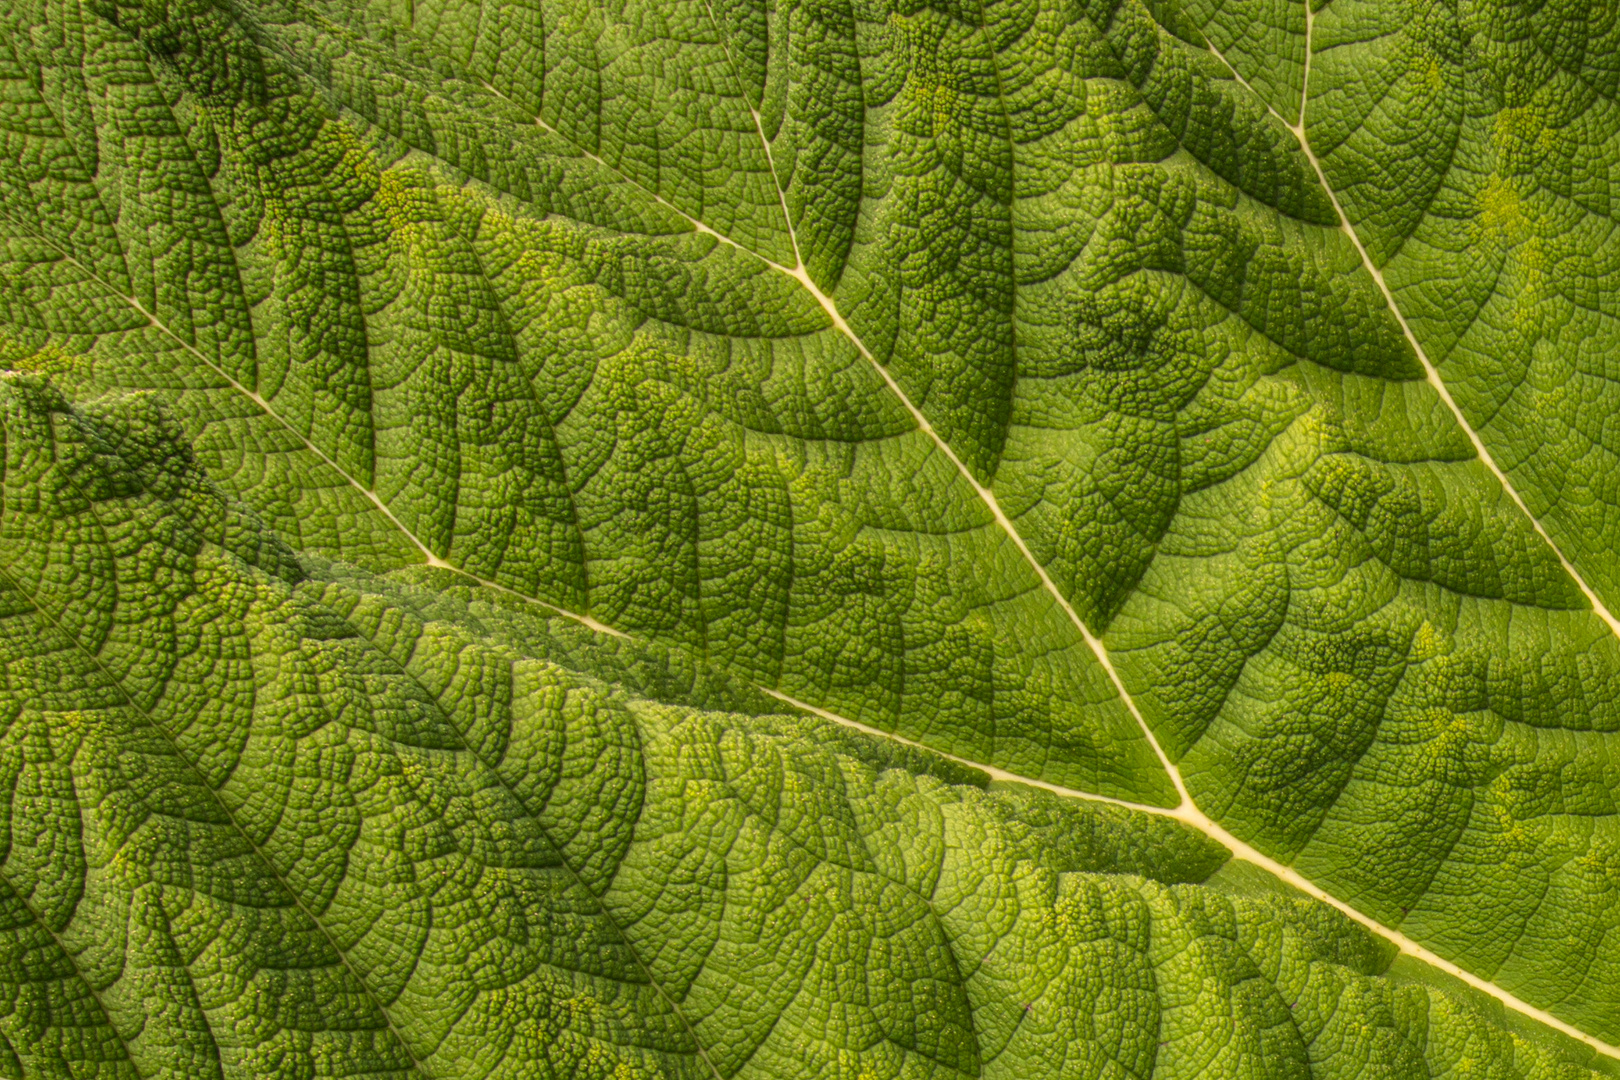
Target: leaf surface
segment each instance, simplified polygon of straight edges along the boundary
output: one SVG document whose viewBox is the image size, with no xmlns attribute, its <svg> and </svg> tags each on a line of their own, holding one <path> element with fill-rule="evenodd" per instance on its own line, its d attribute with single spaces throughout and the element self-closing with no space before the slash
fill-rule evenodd
<svg viewBox="0 0 1620 1080">
<path fill-rule="evenodd" d="M 1544 1018 L 1599 1049 L 1620 1044 L 1620 843 L 1612 746 L 1620 715 L 1604 352 L 1613 13 L 1583 5 L 1422 7 L 1367 1 L 1023 0 L 974 7 L 823 3 L 270 3 L 22 0 L 0 16 L 0 362 L 33 375 L 7 381 L 5 572 L 20 631 L 12 738 L 62 764 L 11 887 L 52 939 L 138 1072 L 255 1069 L 242 1054 L 299 1055 L 334 1071 L 660 1070 L 676 1075 L 977 1075 L 1054 1060 L 1026 1030 L 1078 1049 L 1049 1075 L 1352 1072 L 1343 1039 L 1245 998 L 1184 1005 L 1156 945 L 1206 923 L 1247 952 L 1210 979 L 1293 987 L 1290 964 L 1327 964 L 1412 1067 L 1449 1039 L 1435 1001 Z M 254 961 L 265 980 L 322 977 L 299 1019 L 259 1025 L 255 994 L 179 973 L 208 941 L 247 941 L 235 910 L 184 868 L 173 881 L 91 873 L 134 840 L 87 814 L 131 783 L 140 822 L 197 817 L 219 836 L 157 830 L 140 859 L 233 860 L 298 947 Z M 1319 907 L 1259 886 L 1256 866 L 1285 867 L 1360 918 L 1467 972 L 1465 991 Z M 1128 962 L 1017 929 L 1026 877 L 1045 920 L 1140 944 L 1142 1005 L 1122 1004 Z M 113 990 L 120 962 L 178 980 L 161 1062 L 138 1044 L 146 990 Z M 991 788 L 971 765 L 1153 809 L 1206 832 Z M 887 748 L 804 719 L 766 719 L 787 701 L 910 740 Z M 1066 822 L 1150 853 L 1046 854 Z M 1177 1008 L 1196 1043 L 1222 1015 L 1261 1041 L 1179 1045 Z M 1485 1058 L 1534 1073 L 1498 1019 L 1461 1021 L 1506 1035 Z M 570 612 L 600 632 L 555 628 L 518 598 Z M 1546 1054 L 1597 1063 L 1536 1027 Z M 1219 843 L 1260 860 L 1215 872 Z M 89 943 L 105 917 L 133 935 Z M 1064 1020 L 1029 1020 L 1048 992 Z M 1015 973 L 979 975 L 998 948 Z"/>
<path fill-rule="evenodd" d="M 1033 1064 L 1055 1075 L 1357 1075 L 1365 1068 L 1442 1072 L 1459 1058 L 1483 1054 L 1516 1076 L 1565 1076 L 1584 1063 L 1579 1044 L 1508 1023 L 1490 999 L 1424 971 L 1392 967 L 1389 947 L 1329 909 L 1226 866 L 1221 847 L 1171 820 L 987 783 L 975 769 L 812 719 L 753 714 L 768 698 L 663 648 L 612 642 L 439 571 L 384 578 L 315 561 L 304 570 L 253 513 L 224 497 L 200 473 L 151 398 L 129 397 L 79 413 L 37 379 L 0 384 L 6 443 L 5 669 L 34 691 L 7 724 L 6 953 L 0 981 L 19 1005 L 0 1024 L 19 1075 L 233 1075 L 628 1076 L 1025 1075 Z M 76 617 L 98 592 L 100 620 Z"/>
</svg>

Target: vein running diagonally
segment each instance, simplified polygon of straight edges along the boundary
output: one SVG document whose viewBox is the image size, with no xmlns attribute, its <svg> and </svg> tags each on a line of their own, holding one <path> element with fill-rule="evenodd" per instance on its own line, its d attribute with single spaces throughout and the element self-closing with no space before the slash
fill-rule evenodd
<svg viewBox="0 0 1620 1080">
<path fill-rule="evenodd" d="M 715 1080 L 724 1080 L 692 1024 L 680 1006 L 656 978 L 637 950 L 630 946 L 629 940 L 619 922 L 596 894 L 588 888 L 576 869 L 557 849 L 559 863 L 576 886 L 596 901 L 598 909 L 616 934 L 627 945 L 629 953 L 645 975 L 650 986 L 665 1000 L 692 1038 L 698 1056 Z M 295 893 L 253 840 L 237 823 L 235 817 L 210 787 L 211 794 L 234 827 L 243 836 L 298 907 L 322 933 L 332 945 L 339 959 L 380 1011 L 390 1030 L 410 1058 L 416 1071 L 423 1076 L 432 1076 L 404 1040 L 389 1013 L 367 984 L 351 966 L 346 955 L 331 935 Z M 114 675 L 101 663 L 100 659 L 75 642 L 75 644 L 118 689 L 130 706 L 138 712 L 151 728 L 159 733 L 174 750 L 180 760 L 190 765 L 190 759 L 183 754 L 175 740 L 145 710 L 141 708 Z M 554 607 L 501 586 L 475 579 L 483 584 L 529 603 L 534 603 L 565 617 L 578 621 L 593 631 L 627 639 L 628 635 L 583 616 Z M 1 565 L 0 575 L 23 595 L 28 597 L 35 611 L 56 630 L 69 638 L 57 623 L 22 587 L 20 582 Z M 491 765 L 503 788 L 522 806 L 522 800 L 503 776 Z M 453 567 L 448 567 L 457 573 L 469 577 Z M 31 906 L 27 909 L 38 919 Z M 98 992 L 96 1001 L 101 1002 Z M 0 873 L 0 881 L 5 880 Z"/>
<path fill-rule="evenodd" d="M 1309 141 L 1305 123 L 1311 67 L 1312 39 L 1315 17 L 1310 0 L 1305 0 L 1305 28 L 1304 57 L 1299 114 L 1292 122 L 1261 96 L 1217 47 L 1205 36 L 1206 47 L 1229 71 L 1237 83 L 1246 89 L 1294 136 L 1337 215 L 1341 228 L 1353 245 L 1366 272 L 1370 275 L 1422 366 L 1427 380 L 1471 443 L 1478 458 L 1526 518 L 1610 630 L 1620 638 L 1620 619 L 1612 613 L 1560 548 L 1502 470 L 1479 435 L 1463 413 L 1412 328 L 1384 276 L 1354 228 Z"/>
<path fill-rule="evenodd" d="M 258 393 L 241 383 L 164 323 L 135 297 L 123 294 L 50 239 L 7 218 L 10 224 L 51 247 L 64 260 L 108 293 L 130 306 L 156 329 L 287 430 L 308 450 L 369 501 L 420 553 L 426 566 L 451 570 L 492 589 L 544 607 L 598 632 L 620 637 L 628 635 L 587 615 L 576 613 L 527 595 L 493 581 L 477 577 L 438 556 L 398 518 L 379 495 L 348 472 L 275 410 L 271 403 Z"/>
<path fill-rule="evenodd" d="M 76 260 L 63 251 L 62 257 L 77 267 L 94 281 L 113 292 L 147 318 L 153 326 L 176 342 L 189 353 L 206 365 L 239 392 L 251 399 L 269 416 L 279 422 L 300 439 L 306 447 L 332 468 L 347 482 L 367 497 L 380 512 L 384 514 L 391 523 L 422 552 L 427 565 L 450 570 L 457 574 L 475 581 L 483 586 L 525 602 L 537 605 L 558 615 L 579 623 L 592 631 L 627 640 L 631 636 L 622 631 L 604 624 L 589 616 L 567 610 L 526 595 L 503 585 L 474 576 L 446 561 L 437 557 L 425 544 L 400 522 L 378 495 L 340 467 L 278 414 L 262 396 L 240 384 L 198 350 L 191 346 L 166 326 L 151 313 L 143 307 L 136 298 L 122 295 L 91 273 Z M 695 1029 L 679 1007 L 679 1003 L 674 1000 L 657 980 L 652 977 L 651 971 L 639 954 L 633 948 L 629 951 L 648 978 L 650 984 L 670 1005 L 676 1015 L 691 1034 L 699 1056 L 716 1080 L 720 1080 L 720 1073 L 709 1056 L 706 1048 L 698 1037 Z M 620 938 L 628 941 L 617 921 L 584 884 L 574 867 L 565 859 L 560 859 L 561 864 L 578 886 L 597 899 L 599 908 Z M 423 1076 L 429 1074 L 406 1045 L 406 1052 L 411 1055 L 413 1063 Z M 388 1020 L 390 1029 L 398 1039 L 399 1034 L 385 1010 L 384 1015 Z M 111 679 L 111 673 L 106 671 L 97 658 L 90 657 Z M 133 706 L 134 702 L 119 684 L 120 691 Z M 157 724 L 142 711 L 143 715 L 156 730 Z M 36 606 L 42 617 L 49 618 L 44 611 Z M 304 908 L 303 902 L 294 897 L 300 908 Z M 346 968 L 350 967 L 345 956 L 343 961 Z M 503 786 L 510 788 L 503 779 Z M 255 845 L 254 849 L 257 854 L 259 849 Z M 306 916 L 311 914 L 305 909 Z M 6 572 L 0 569 L 0 575 Z M 401 1037 L 401 1046 L 405 1045 Z M 382 1003 L 377 1002 L 379 1009 Z M 343 953 L 338 949 L 340 957 Z M 363 979 L 360 984 L 365 985 Z M 371 993 L 368 987 L 367 994 Z"/>
<path fill-rule="evenodd" d="M 853 730 L 922 749 L 987 773 L 992 779 L 1037 787 L 1065 797 L 1106 804 L 1172 819 L 1199 830 L 1228 848 L 1234 857 L 1258 867 L 1314 899 L 1328 905 L 1398 948 L 1402 953 L 1442 971 L 1521 1014 L 1554 1029 L 1609 1057 L 1620 1058 L 1620 1048 L 1590 1035 L 1451 962 L 1403 934 L 1372 919 L 1326 891 L 1295 870 L 1268 857 L 1214 823 L 1188 801 L 1174 810 L 1140 804 L 1030 779 L 997 768 L 937 751 L 905 738 L 863 724 L 763 687 L 759 688 L 787 704 Z"/>
<path fill-rule="evenodd" d="M 1064 796 L 1104 802 L 1172 818 L 1219 842 L 1236 856 L 1339 911 L 1410 956 L 1447 973 L 1514 1010 L 1613 1058 L 1620 1058 L 1620 1047 L 1604 1042 L 1441 957 L 1405 935 L 1369 917 L 1335 897 L 1292 868 L 1270 858 L 1226 830 L 1196 806 L 1179 771 L 1155 736 L 1118 672 L 1103 642 L 1091 631 L 1033 553 L 995 497 L 972 473 L 848 323 L 832 299 L 809 277 L 759 116 L 750 109 L 777 188 L 797 265 L 789 267 L 767 257 L 694 217 L 519 105 L 485 80 L 482 88 L 532 120 L 537 127 L 573 147 L 582 156 L 605 169 L 687 223 L 692 229 L 753 257 L 799 283 L 820 306 L 834 328 L 844 335 L 868 362 L 908 412 L 919 429 L 951 463 L 984 504 L 1094 654 L 1173 783 L 1181 802 L 1173 809 L 1141 805 L 1045 783 L 966 759 L 955 759 L 997 778 L 1041 787 Z M 909 741 L 763 687 L 758 687 L 784 703 L 859 731 L 905 744 Z M 1476 434 L 1464 425 L 1482 455 L 1522 510 L 1525 506 L 1484 452 Z M 544 604 L 601 632 L 628 637 L 624 632 Z M 1619 635 L 1620 627 L 1580 578 L 1574 578 Z M 1393 308 L 1393 298 L 1357 239 L 1357 247 Z M 1270 110 L 1302 142 L 1303 129 Z M 1418 348 L 1432 382 L 1439 384 L 1438 375 Z M 1440 384 L 1442 395 L 1455 414 L 1457 408 Z M 1356 240 L 1340 208 L 1340 221 Z M 1574 577 L 1574 570 L 1559 552 L 1559 558 Z M 1402 327 L 1418 349 L 1403 318 Z M 501 591 L 532 600 L 498 585 Z M 1541 535 L 1546 533 L 1531 515 Z M 448 565 L 433 557 L 433 565 Z"/>
<path fill-rule="evenodd" d="M 112 1016 L 103 999 L 101 989 L 85 975 L 76 956 L 31 902 L 11 881 L 4 869 L 0 867 L 0 884 L 14 896 L 33 922 L 37 924 L 54 943 L 67 960 L 74 977 L 84 984 L 124 1054 L 131 1071 L 141 1080 L 146 1077 L 135 1060 L 129 1040 L 112 1021 Z M 8 581 L 13 580 L 6 574 Z"/>
<path fill-rule="evenodd" d="M 1089 629 L 1028 546 L 989 488 L 980 483 L 920 410 L 847 322 L 831 297 L 819 288 L 809 275 L 801 257 L 793 268 L 774 261 L 726 236 L 666 200 L 536 117 L 533 122 L 544 130 L 570 143 L 583 155 L 610 171 L 686 221 L 696 230 L 757 258 L 773 269 L 795 280 L 820 306 L 832 325 L 854 345 L 908 412 L 919 429 L 951 463 L 992 514 L 999 527 L 1009 536 L 1048 594 L 1054 599 L 1098 659 L 1176 788 L 1182 809 L 1194 806 L 1182 778 L 1135 705 L 1100 640 Z M 755 113 L 756 129 L 765 150 L 784 215 L 788 210 L 764 134 Z M 786 222 L 796 258 L 800 249 L 791 218 Z M 516 107 L 515 103 L 486 81 L 485 89 Z"/>
<path fill-rule="evenodd" d="M 788 215 L 787 225 L 798 265 L 789 268 L 765 259 L 772 267 L 798 281 L 821 306 L 835 327 L 852 342 L 909 412 L 920 429 L 950 461 L 983 502 L 1096 656 L 1174 785 L 1181 802 L 1171 810 L 1102 797 L 1100 801 L 1176 819 L 1219 842 L 1239 858 L 1254 865 L 1337 910 L 1387 940 L 1407 954 L 1449 974 L 1516 1011 L 1549 1026 L 1606 1055 L 1620 1059 L 1620 1048 L 1590 1035 L 1451 962 L 1394 929 L 1377 922 L 1315 884 L 1299 872 L 1258 851 L 1207 816 L 1194 802 L 1178 769 L 1155 736 L 1114 665 L 1105 645 L 1087 626 L 1025 542 L 991 490 L 982 485 L 845 320 L 833 300 L 810 279 L 802 260 L 792 220 Z M 1350 225 L 1305 138 L 1303 123 L 1305 101 L 1302 91 L 1300 124 L 1289 125 L 1329 194 L 1341 222 L 1419 356 L 1430 381 L 1467 432 L 1478 453 L 1553 550 L 1613 631 L 1620 636 L 1620 625 L 1568 562 L 1489 456 L 1477 434 L 1469 427 L 1399 310 L 1391 292 Z M 896 737 L 762 687 L 779 700 L 846 726 L 891 739 Z M 994 778 L 1031 784 L 1031 779 L 963 759 L 955 759 L 985 771 Z M 1098 801 L 1099 796 L 1036 781 L 1039 786 L 1061 795 Z M 1305 84 L 1308 88 L 1311 15 L 1309 0 L 1305 0 L 1307 19 Z M 769 161 L 771 149 L 755 112 L 756 128 Z M 788 208 L 772 160 L 771 171 L 786 216 Z M 688 217 L 697 228 L 702 224 Z"/>
<path fill-rule="evenodd" d="M 1220 826 L 1196 806 L 1175 763 L 1170 760 L 1122 680 L 1104 644 L 1091 631 L 1033 553 L 991 491 L 978 480 L 847 322 L 832 299 L 812 281 L 804 264 L 792 220 L 759 115 L 750 107 L 755 129 L 766 154 L 797 265 L 789 267 L 764 256 L 682 210 L 534 115 L 532 122 L 683 220 L 694 230 L 748 254 L 799 283 L 821 307 L 832 326 L 852 343 L 909 413 L 918 428 L 953 465 L 987 508 L 1098 660 L 1172 782 L 1181 802 L 1173 809 L 1138 804 L 1045 783 L 966 759 L 954 758 L 1000 779 L 1038 786 L 1065 796 L 1101 802 L 1172 818 L 1218 841 L 1236 856 L 1339 911 L 1414 958 L 1447 973 L 1518 1012 L 1611 1057 L 1620 1058 L 1620 1047 L 1603 1042 L 1433 953 L 1407 936 L 1370 918 L 1330 894 L 1293 869 L 1261 853 Z M 313 453 L 359 492 L 419 550 L 426 565 L 452 570 L 497 591 L 540 606 L 601 633 L 628 639 L 626 632 L 470 574 L 437 556 L 398 519 L 377 493 L 358 481 L 274 410 L 262 396 L 242 385 L 139 303 L 105 283 L 57 245 L 51 244 L 61 257 L 136 310 L 156 328 L 294 434 Z M 1420 359 L 1429 380 L 1472 441 L 1479 456 L 1544 539 L 1611 629 L 1620 636 L 1620 622 L 1606 609 L 1532 515 L 1459 410 L 1397 306 L 1392 293 L 1351 226 L 1307 142 L 1303 127 L 1304 99 L 1302 95 L 1300 122 L 1291 122 L 1266 103 L 1266 108 L 1296 137 L 1338 213 L 1339 219 Z M 759 688 L 783 702 L 846 727 L 905 744 L 909 741 L 763 687 Z M 481 88 L 525 115 L 533 115 L 484 80 Z M 1253 89 L 1211 44 L 1210 50 L 1252 94 Z M 1307 81 L 1312 16 L 1307 2 Z"/>
<path fill-rule="evenodd" d="M 765 136 L 762 119 L 758 111 L 743 96 L 743 100 L 749 111 L 755 131 L 763 150 L 775 190 L 778 196 L 779 206 L 795 260 L 795 267 L 802 271 L 805 265 L 784 190 L 776 166 L 769 139 Z M 737 84 L 739 95 L 745 95 L 743 80 L 732 49 L 728 43 L 724 28 L 715 14 L 712 0 L 703 0 L 703 6 Z"/>
</svg>

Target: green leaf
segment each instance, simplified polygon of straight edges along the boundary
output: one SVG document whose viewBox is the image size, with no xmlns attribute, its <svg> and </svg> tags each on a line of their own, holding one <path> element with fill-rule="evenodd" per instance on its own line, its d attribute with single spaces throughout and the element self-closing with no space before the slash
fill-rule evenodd
<svg viewBox="0 0 1620 1080">
<path fill-rule="evenodd" d="M 1609 162 L 1620 160 L 1613 5 L 1245 0 L 1017 0 L 931 7 L 889 1 L 19 0 L 0 11 L 0 357 L 5 463 L 0 525 L 13 826 L 0 873 L 17 900 L 19 1004 L 0 1074 L 124 1060 L 137 1076 L 386 1071 L 457 1075 L 1188 1075 L 1620 1068 L 1619 622 L 1620 512 L 1611 463 Z M 1087 802 L 1000 786 L 1024 778 Z"/>
<path fill-rule="evenodd" d="M 1391 966 L 1394 950 L 1332 910 L 1230 867 L 1220 846 L 1169 819 L 998 784 L 954 762 L 811 718 L 750 714 L 770 699 L 673 651 L 602 637 L 440 570 L 380 578 L 313 560 L 306 570 L 251 512 L 208 483 L 150 395 L 118 398 L 79 413 L 36 377 L 0 382 L 5 454 L 0 643 L 9 680 L 21 681 L 1 748 L 10 841 L 0 879 L 6 1012 L 0 1024 L 14 1075 L 105 1075 L 772 1076 L 1212 1075 L 1357 1075 L 1359 1069 L 1441 1072 L 1481 1056 L 1513 1076 L 1571 1076 L 1589 1064 L 1577 1043 L 1509 1023 L 1495 1001 L 1426 972 Z"/>
</svg>

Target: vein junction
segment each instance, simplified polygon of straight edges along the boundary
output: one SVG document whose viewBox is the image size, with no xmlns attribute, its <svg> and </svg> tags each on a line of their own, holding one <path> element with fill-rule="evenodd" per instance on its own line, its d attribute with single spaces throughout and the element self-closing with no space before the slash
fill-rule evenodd
<svg viewBox="0 0 1620 1080">
<path fill-rule="evenodd" d="M 1219 842 L 1241 860 L 1253 864 L 1309 896 L 1332 907 L 1411 956 L 1447 973 L 1510 1008 L 1609 1056 L 1620 1058 L 1620 1048 L 1597 1038 L 1451 962 L 1400 932 L 1375 920 L 1331 894 L 1294 869 L 1262 853 L 1221 826 L 1196 805 L 1175 762 L 1170 759 L 1121 678 L 1104 643 L 1086 625 L 1028 545 L 991 491 L 976 477 L 847 322 L 833 300 L 809 276 L 779 177 L 757 112 L 750 110 L 771 171 L 797 263 L 789 267 L 747 248 L 680 209 L 582 147 L 575 148 L 687 222 L 695 230 L 758 258 L 776 271 L 795 280 L 819 304 L 834 327 L 850 341 L 909 412 L 916 425 L 947 458 L 988 509 L 1096 657 L 1175 787 L 1180 802 L 1170 809 L 1113 798 L 1032 779 L 982 763 L 947 754 L 943 756 L 978 769 L 996 779 L 1035 786 L 1065 796 L 1100 802 L 1171 818 Z M 1424 368 L 1426 377 L 1468 436 L 1478 456 L 1558 558 L 1563 567 L 1611 629 L 1620 636 L 1620 625 L 1533 516 L 1463 415 L 1396 303 L 1395 297 L 1351 225 L 1308 142 L 1303 120 L 1309 83 L 1310 33 L 1315 18 L 1306 0 L 1306 74 L 1298 122 L 1290 122 L 1267 103 L 1266 108 L 1294 135 L 1337 213 L 1341 229 L 1347 234 Z M 794 707 L 867 734 L 919 747 L 924 745 L 850 719 L 761 685 L 760 689 Z M 1208 47 L 1246 88 L 1253 90 L 1211 43 Z M 566 141 L 565 136 L 536 116 L 535 124 Z M 505 99 L 496 88 L 486 82 L 484 89 Z"/>
<path fill-rule="evenodd" d="M 1611 612 L 1556 543 L 1493 458 L 1487 446 L 1462 411 L 1410 325 L 1385 278 L 1350 221 L 1311 146 L 1305 124 L 1309 85 L 1312 33 L 1316 19 L 1310 3 L 1305 0 L 1305 59 L 1299 117 L 1292 122 L 1278 112 L 1237 70 L 1224 54 L 1206 37 L 1206 47 L 1255 98 L 1293 135 L 1338 215 L 1340 227 L 1352 243 L 1366 272 L 1374 281 L 1423 368 L 1427 380 L 1470 441 L 1477 456 L 1557 558 L 1564 571 L 1575 582 L 1594 610 L 1616 636 L 1620 638 L 1620 620 Z"/>
<path fill-rule="evenodd" d="M 612 172 L 691 226 L 694 230 L 762 260 L 775 271 L 796 281 L 817 303 L 833 327 L 849 340 L 906 410 L 915 425 L 946 458 L 970 486 L 1097 659 L 1178 793 L 1178 805 L 1170 810 L 1121 801 L 1051 784 L 1036 784 L 1066 795 L 1104 801 L 1172 818 L 1220 842 L 1240 858 L 1258 866 L 1313 897 L 1331 905 L 1412 955 L 1457 977 L 1524 1015 L 1530 1016 L 1605 1053 L 1620 1056 L 1619 1051 L 1452 964 L 1399 933 L 1364 916 L 1328 894 L 1298 872 L 1258 852 L 1209 818 L 1194 802 L 1175 762 L 1160 744 L 1115 667 L 1106 647 L 1087 625 L 1021 535 L 988 486 L 979 483 L 968 466 L 851 327 L 831 297 L 817 286 L 807 270 L 781 181 L 757 112 L 750 109 L 755 131 L 766 155 L 793 252 L 793 266 L 764 257 L 690 215 L 576 143 L 575 148 L 586 158 Z M 1490 456 L 1477 434 L 1468 426 L 1395 302 L 1393 294 L 1349 223 L 1306 139 L 1303 92 L 1300 118 L 1294 123 L 1276 116 L 1296 137 L 1349 237 L 1422 364 L 1428 380 L 1467 433 L 1478 456 L 1557 555 L 1564 568 L 1610 627 L 1620 633 L 1619 625 L 1545 533 Z M 112 290 L 153 325 L 298 437 L 302 444 L 358 491 L 415 547 L 428 565 L 454 568 L 400 520 L 384 499 L 275 412 L 270 401 L 232 378 L 132 296 Z M 780 699 L 840 723 L 890 739 L 894 736 L 777 693 Z M 598 632 L 628 636 L 597 620 L 545 604 Z M 997 778 L 1032 783 L 1021 776 L 968 761 Z M 1306 90 L 1309 85 L 1310 33 L 1314 16 L 1306 7 Z M 487 579 L 473 577 L 481 583 L 517 596 L 524 595 Z M 536 125 L 562 140 L 568 137 L 536 117 Z M 500 96 L 486 81 L 485 90 Z"/>
</svg>

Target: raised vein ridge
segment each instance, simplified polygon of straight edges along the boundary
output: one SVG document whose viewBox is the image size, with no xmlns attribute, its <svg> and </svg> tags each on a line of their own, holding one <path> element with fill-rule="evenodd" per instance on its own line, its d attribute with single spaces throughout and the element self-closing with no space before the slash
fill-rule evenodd
<svg viewBox="0 0 1620 1080">
<path fill-rule="evenodd" d="M 1341 229 L 1351 241 L 1366 271 L 1375 283 L 1423 368 L 1427 380 L 1470 441 L 1478 458 L 1524 515 L 1599 616 L 1616 636 L 1620 638 L 1620 621 L 1607 607 L 1556 543 L 1496 462 L 1480 436 L 1466 418 L 1408 322 L 1384 276 L 1353 227 L 1310 144 L 1304 120 L 1310 85 L 1311 45 L 1315 16 L 1309 0 L 1305 0 L 1305 55 L 1299 115 L 1296 121 L 1290 121 L 1273 107 L 1237 70 L 1220 50 L 1206 38 L 1205 43 L 1210 53 L 1224 65 L 1236 81 L 1253 95 L 1295 138 L 1337 214 Z"/>
<path fill-rule="evenodd" d="M 277 412 L 263 396 L 242 384 L 216 363 L 165 324 L 135 297 L 123 294 L 49 239 L 29 230 L 30 234 L 57 251 L 61 258 L 78 269 L 110 294 L 117 297 L 141 315 L 157 330 L 227 383 L 230 387 L 250 400 L 266 415 L 280 424 L 299 440 L 301 444 L 357 491 L 403 536 L 418 550 L 425 565 L 450 570 L 476 581 L 481 585 L 541 606 L 599 632 L 619 637 L 629 636 L 587 615 L 566 610 L 487 579 L 473 575 L 436 555 L 425 543 L 401 522 L 382 498 L 341 466 Z"/>
<path fill-rule="evenodd" d="M 1457 977 L 1521 1013 L 1538 1020 L 1606 1054 L 1620 1058 L 1620 1051 L 1522 1002 L 1510 994 L 1448 963 L 1399 933 L 1369 919 L 1330 896 L 1296 872 L 1255 851 L 1211 820 L 1195 805 L 1174 763 L 1170 761 L 1117 673 L 1105 646 L 1089 629 L 1031 551 L 990 490 L 979 483 L 950 446 L 939 435 L 890 374 L 853 331 L 832 300 L 816 286 L 807 273 L 790 217 L 787 223 L 795 254 L 795 266 L 789 267 L 759 255 L 675 207 L 656 194 L 635 183 L 649 197 L 687 221 L 694 229 L 754 255 L 777 271 L 795 279 L 816 299 L 833 326 L 846 336 L 873 367 L 910 414 L 917 425 L 947 457 L 976 492 L 1035 573 L 1045 589 L 1055 599 L 1093 651 L 1171 779 L 1181 801 L 1174 810 L 1143 806 L 1048 784 L 1037 784 L 1062 794 L 1113 803 L 1173 818 L 1216 839 L 1246 861 L 1260 866 L 1304 892 L 1331 905 L 1414 956 Z M 1607 611 L 1552 541 L 1492 460 L 1475 432 L 1468 426 L 1417 341 L 1383 279 L 1345 217 L 1304 137 L 1302 96 L 1300 124 L 1291 124 L 1279 114 L 1278 118 L 1295 134 L 1339 214 L 1340 220 L 1422 362 L 1428 378 L 1468 434 L 1478 454 L 1558 556 L 1565 569 L 1616 633 L 1620 635 L 1620 623 Z M 361 493 L 422 553 L 425 564 L 463 571 L 437 557 L 425 544 L 404 526 L 379 496 L 334 462 L 272 409 L 260 395 L 240 384 L 158 320 L 133 297 L 111 290 L 171 339 L 300 438 L 301 442 Z M 467 577 L 567 616 L 599 632 L 628 636 L 589 617 L 565 611 L 487 580 Z M 875 730 L 799 702 L 791 702 L 821 715 L 862 730 Z M 1028 783 L 1026 778 L 997 769 L 985 769 L 992 775 Z M 785 197 L 772 162 L 773 180 L 786 217 Z M 1309 30 L 1312 17 L 1307 5 L 1306 81 L 1309 74 Z M 755 112 L 755 127 L 769 157 L 770 149 Z M 580 148 L 582 155 L 611 169 L 602 159 Z M 547 131 L 559 134 L 537 118 L 536 123 Z"/>
<path fill-rule="evenodd" d="M 1449 961 L 1397 931 L 1374 920 L 1331 895 L 1298 872 L 1258 851 L 1223 828 L 1197 807 L 1175 763 L 1170 760 L 1117 671 L 1104 643 L 1090 630 L 1038 560 L 990 490 L 980 483 L 849 325 L 832 299 L 810 279 L 801 259 L 796 267 L 772 266 L 795 279 L 815 298 L 833 323 L 868 360 L 925 433 L 946 456 L 987 507 L 1096 656 L 1170 778 L 1181 801 L 1170 810 L 1090 794 L 1025 778 L 987 765 L 955 758 L 1001 779 L 1030 783 L 1066 796 L 1097 800 L 1174 818 L 1223 844 L 1237 856 L 1338 910 L 1397 946 L 1401 951 L 1450 974 L 1513 1009 L 1614 1058 L 1620 1058 L 1620 1047 L 1596 1038 Z M 1620 623 L 1605 607 L 1554 543 L 1499 469 L 1475 431 L 1467 423 L 1399 309 L 1388 286 L 1349 223 L 1306 139 L 1303 122 L 1309 79 L 1311 29 L 1315 18 L 1306 0 L 1305 67 L 1298 124 L 1289 124 L 1267 104 L 1267 108 L 1294 133 L 1334 206 L 1344 231 L 1348 234 L 1423 365 L 1427 377 L 1470 438 L 1479 456 L 1557 555 L 1558 559 L 1613 631 L 1620 636 Z M 773 692 L 773 696 L 835 722 L 891 738 L 896 737 Z M 796 254 L 799 249 L 791 218 L 787 223 Z M 773 164 L 772 175 L 787 207 Z"/>
</svg>

